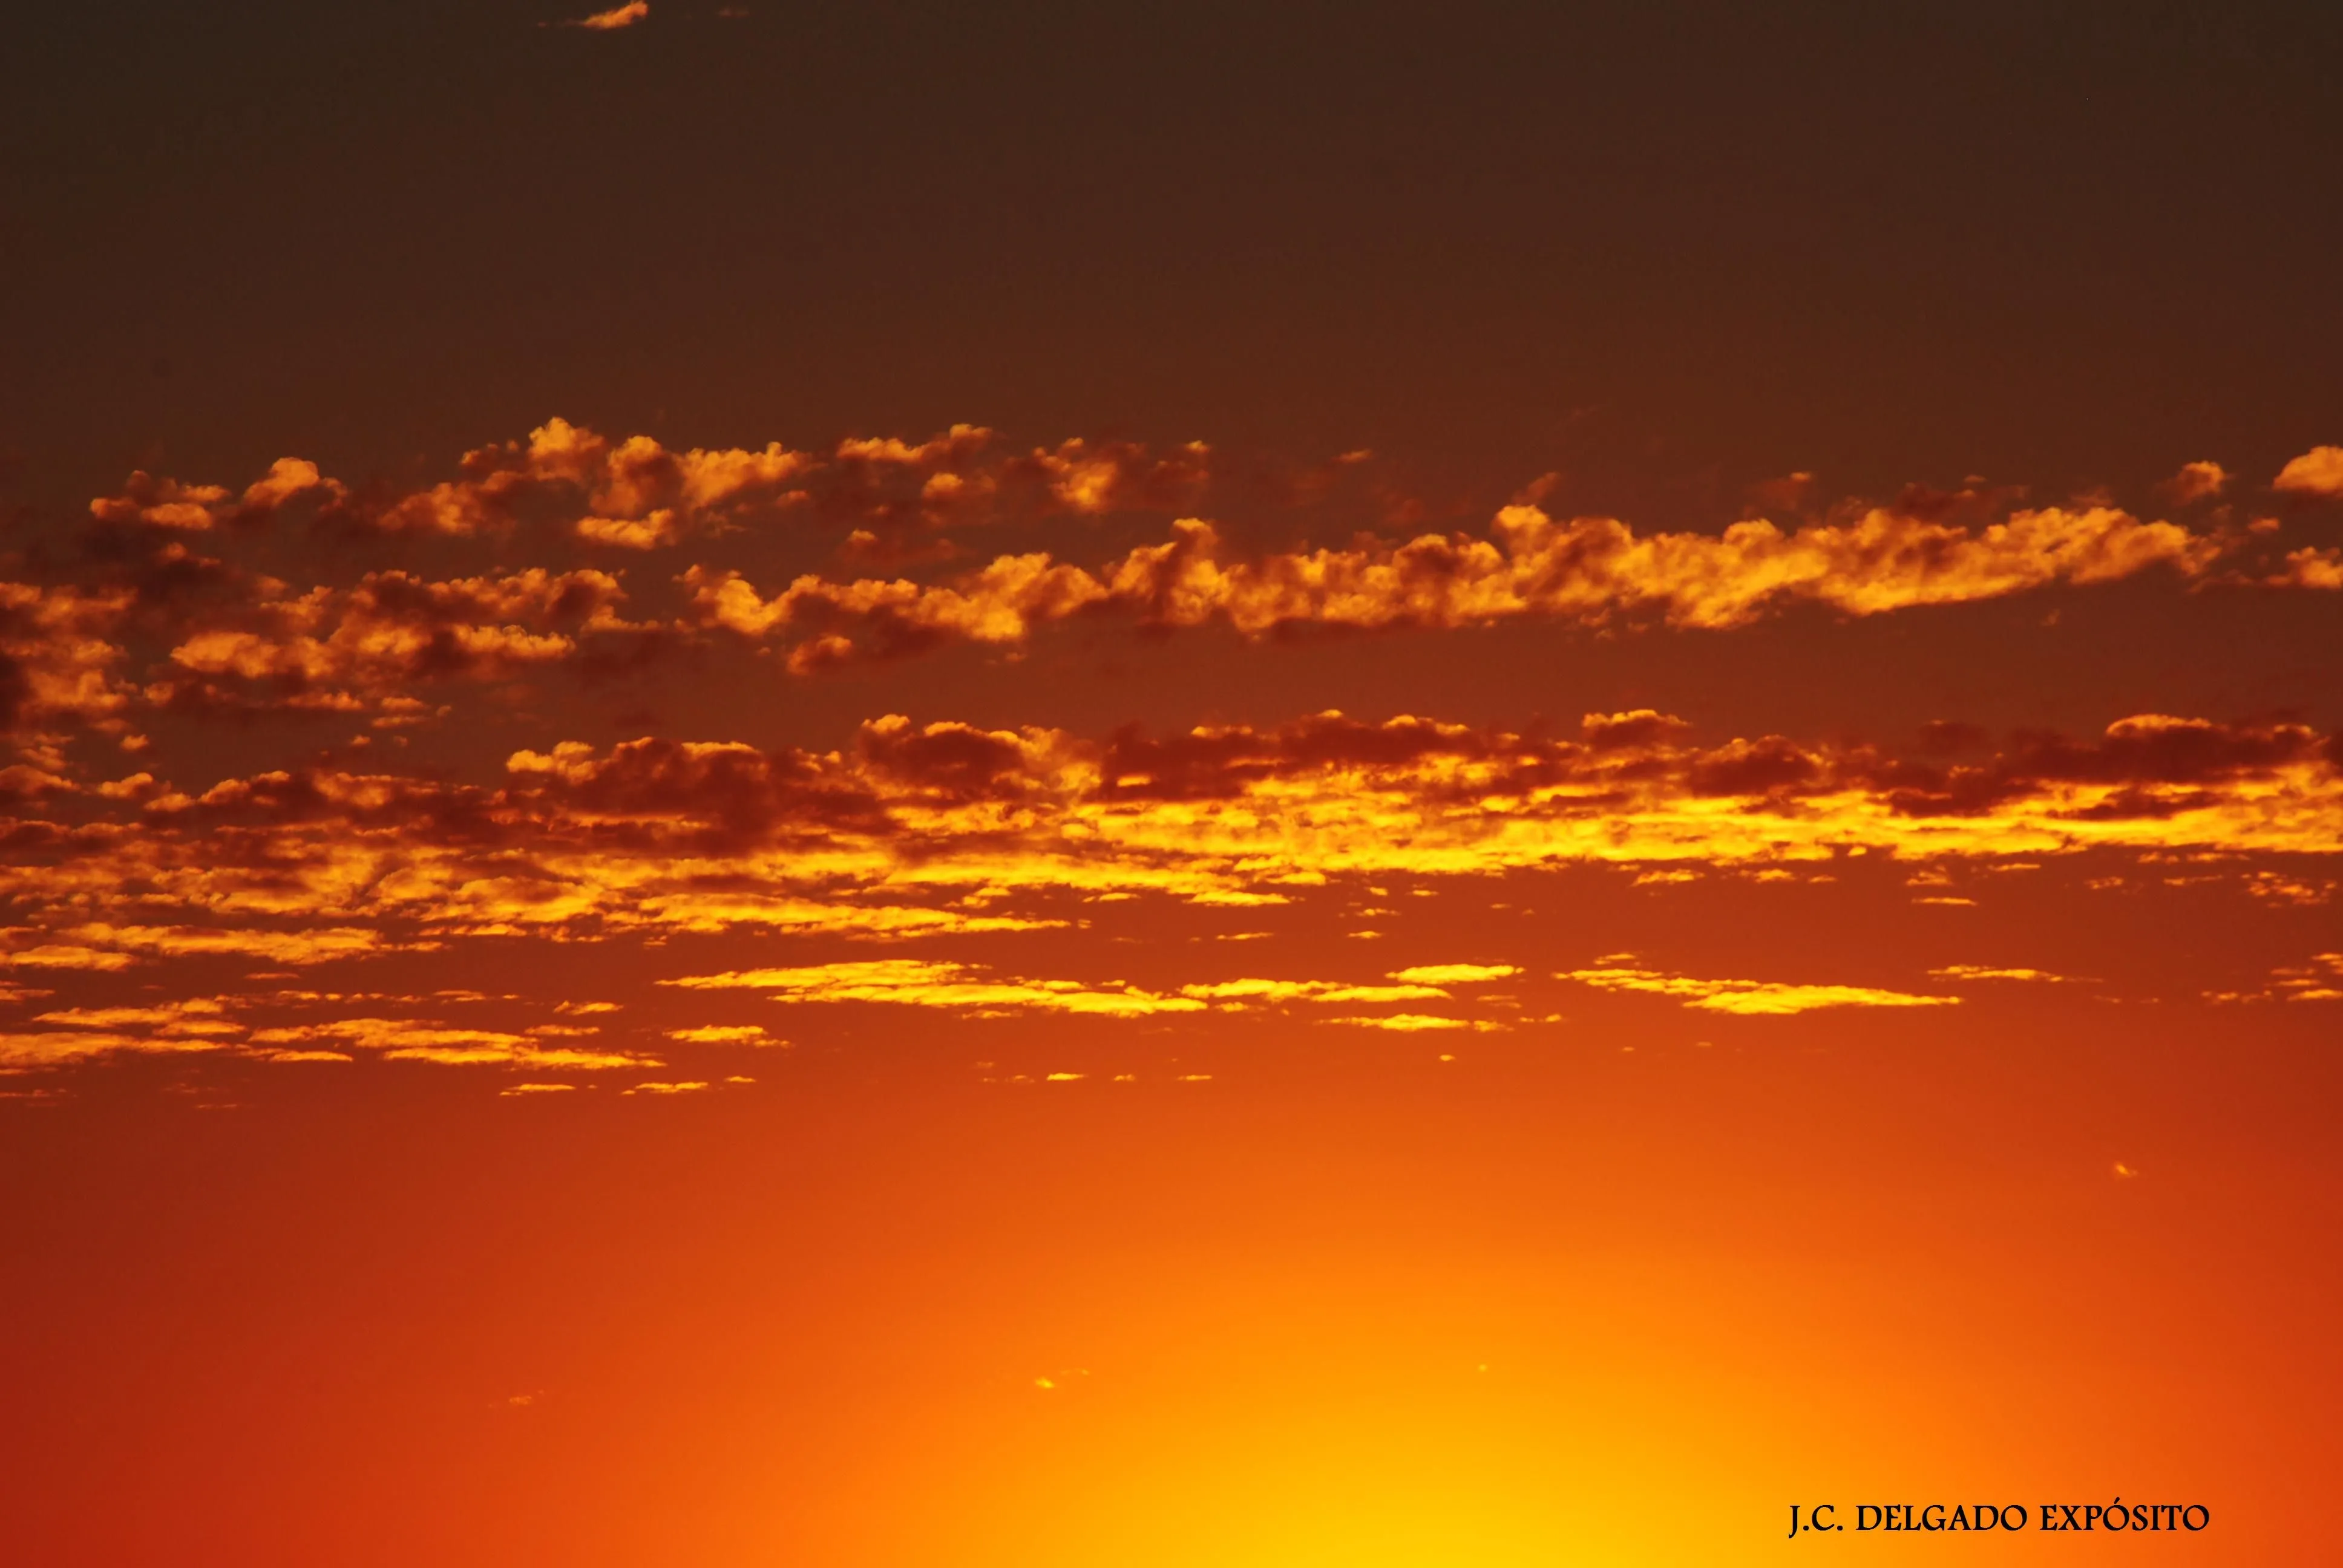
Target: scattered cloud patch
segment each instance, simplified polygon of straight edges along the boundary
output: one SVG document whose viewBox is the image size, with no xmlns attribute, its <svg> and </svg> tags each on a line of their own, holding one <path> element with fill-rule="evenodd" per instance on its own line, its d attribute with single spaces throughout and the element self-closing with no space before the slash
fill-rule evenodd
<svg viewBox="0 0 2343 1568">
<path fill-rule="evenodd" d="M 1332 1003 L 1370 1003 L 1445 999 L 1449 993 L 1436 985 L 1417 983 L 1377 985 L 1323 980 L 1289 980 L 1245 978 L 1225 981 L 1189 984 L 1180 987 L 1181 995 L 1209 1001 L 1279 1003 L 1302 1000 Z"/>
<path fill-rule="evenodd" d="M 2272 481 L 2273 489 L 2324 498 L 2343 497 L 2343 447 L 2321 444 L 2288 461 Z"/>
<path fill-rule="evenodd" d="M 2207 460 L 2187 462 L 2158 488 L 2175 504 L 2185 505 L 2221 494 L 2230 477 L 2219 463 Z"/>
<path fill-rule="evenodd" d="M 1391 972 L 1389 978 L 1403 982 L 1436 986 L 1485 983 L 1513 977 L 1523 972 L 1520 967 L 1509 964 L 1491 965 L 1451 963 L 1413 966 Z"/>
<path fill-rule="evenodd" d="M 1160 994 L 1120 983 L 1095 985 L 1067 980 L 995 979 L 980 967 L 939 960 L 882 960 L 739 971 L 664 980 L 659 984 L 699 990 L 743 989 L 775 990 L 788 1001 L 859 1001 L 938 1008 L 979 1014 L 1039 1010 L 1126 1018 L 1203 1010 L 1206 1002 L 1191 997 Z"/>
<path fill-rule="evenodd" d="M 363 1017 L 256 1030 L 248 1037 L 253 1047 L 324 1044 L 366 1050 L 390 1060 L 414 1060 L 447 1065 L 503 1065 L 562 1070 L 607 1070 L 660 1065 L 655 1060 L 632 1052 L 544 1045 L 528 1036 L 495 1030 L 451 1028 L 434 1020 Z"/>
<path fill-rule="evenodd" d="M 1875 988 L 1835 984 L 1803 984 L 1743 980 L 1700 979 L 1648 969 L 1614 966 L 1565 970 L 1555 976 L 1604 990 L 1650 993 L 1677 998 L 1685 1007 L 1746 1016 L 1785 1016 L 1825 1009 L 1853 1007 L 1935 1007 L 1958 1004 L 1960 998 L 1908 993 Z"/>
<path fill-rule="evenodd" d="M 626 29 L 647 18 L 650 9 L 648 0 L 628 0 L 627 4 L 565 22 L 559 25 L 592 31 L 606 32 Z"/>
<path fill-rule="evenodd" d="M 1969 964 L 1956 964 L 1931 969 L 1928 972 L 1931 978 L 1946 981 L 1985 980 L 2039 983 L 2076 983 L 2077 978 L 2025 967 L 2002 967 Z"/>
</svg>

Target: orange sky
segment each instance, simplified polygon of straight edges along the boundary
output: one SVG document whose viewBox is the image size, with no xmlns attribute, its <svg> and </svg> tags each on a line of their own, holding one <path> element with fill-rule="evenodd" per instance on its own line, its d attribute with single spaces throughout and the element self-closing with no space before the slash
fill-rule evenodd
<svg viewBox="0 0 2343 1568">
<path fill-rule="evenodd" d="M 2342 321 L 2299 256 L 2334 236 L 2333 136 L 2292 75 L 2343 41 L 2273 12 L 2236 22 L 1741 21 L 1704 10 L 1319 21 L 796 12 L 653 0 L 588 14 L 518 4 L 318 19 L 258 7 L 203 34 L 152 7 L 38 24 L 8 125 L 57 156 L 25 186 L 47 313 L 8 303 L 27 381 L 0 390 L 0 1462 L 15 1551 L 38 1563 L 797 1564 L 837 1568 L 1756 1563 L 1791 1559 L 2320 1562 L 2338 1392 L 2343 997 L 2343 414 L 2328 367 Z M 2110 1503 L 2205 1505 L 2205 1532 L 1785 1539 L 1791 1504 Z M 75 128 L 65 106 L 122 62 L 173 60 L 245 105 Z M 2207 248 L 2175 182 L 2230 170 L 2268 245 Z M 2003 115 L 1905 115 L 1899 79 Z M 2118 135 L 2067 101 L 2087 79 L 2130 118 Z M 2101 255 L 2098 225 L 2154 223 L 2161 242 Z"/>
</svg>

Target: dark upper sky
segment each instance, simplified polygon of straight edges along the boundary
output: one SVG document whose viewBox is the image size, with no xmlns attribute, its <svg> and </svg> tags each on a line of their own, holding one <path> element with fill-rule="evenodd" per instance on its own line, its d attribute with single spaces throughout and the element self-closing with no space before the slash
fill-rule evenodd
<svg viewBox="0 0 2343 1568">
<path fill-rule="evenodd" d="M 540 25 L 590 8 L 538 0 L 339 5 L 76 4 L 19 14 L 0 65 L 7 181 L 0 443 L 18 498 L 70 506 L 133 464 L 225 479 L 297 451 L 342 472 L 397 471 L 561 415 L 687 442 L 806 440 L 980 420 L 1033 441 L 1105 432 L 1309 456 L 1370 445 L 1441 482 L 1503 488 L 1560 467 L 1594 505 L 1661 522 L 1707 523 L 1710 495 L 1795 467 L 1848 491 L 1977 473 L 2050 487 L 2144 480 L 2205 456 L 2258 477 L 2337 427 L 2343 314 L 2335 305 L 2343 12 L 2318 6 L 829 5 L 658 0 L 639 25 L 601 33 Z"/>
</svg>

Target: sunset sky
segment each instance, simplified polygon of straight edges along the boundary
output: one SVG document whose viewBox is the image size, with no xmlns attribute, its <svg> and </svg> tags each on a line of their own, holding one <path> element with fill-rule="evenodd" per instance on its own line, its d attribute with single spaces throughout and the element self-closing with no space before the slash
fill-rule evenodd
<svg viewBox="0 0 2343 1568">
<path fill-rule="evenodd" d="M 7 854 L 0 868 L 0 1558 L 42 1563 L 801 1565 L 805 1568 L 1450 1568 L 1883 1562 L 2330 1562 L 2343 1356 L 2343 13 L 2288 5 L 800 5 L 781 0 L 171 5 L 97 0 L 14 18 L 0 62 L 0 714 Z M 1858 1503 L 2109 1503 L 2205 1506 L 2201 1533 L 1895 1538 L 1852 1528 Z M 1822 1502 L 1851 1527 L 1788 1541 L 1789 1507 Z"/>
</svg>

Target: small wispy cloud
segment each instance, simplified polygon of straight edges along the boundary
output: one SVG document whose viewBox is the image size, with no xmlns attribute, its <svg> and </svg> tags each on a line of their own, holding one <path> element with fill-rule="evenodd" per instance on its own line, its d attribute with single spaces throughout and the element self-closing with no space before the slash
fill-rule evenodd
<svg viewBox="0 0 2343 1568">
<path fill-rule="evenodd" d="M 646 18 L 650 11 L 648 0 L 629 0 L 629 3 L 578 18 L 567 20 L 556 25 L 588 30 L 605 32 L 624 29 Z"/>
<path fill-rule="evenodd" d="M 1518 966 L 1504 964 L 1449 963 L 1420 965 L 1392 971 L 1390 978 L 1399 981 L 1435 986 L 1456 984 L 1476 984 L 1508 979 L 1523 972 Z"/>
<path fill-rule="evenodd" d="M 1931 969 L 1928 972 L 1932 979 L 1946 981 L 1995 980 L 2042 983 L 2074 983 L 2078 977 L 2067 976 L 2028 967 L 2007 967 L 1971 964 L 1955 964 Z"/>
<path fill-rule="evenodd" d="M 1675 997 L 1686 1007 L 1744 1015 L 1789 1015 L 1821 1009 L 1848 1007 L 1929 1007 L 1958 1004 L 1958 997 L 1922 995 L 1867 987 L 1834 984 L 1796 984 L 1735 979 L 1704 979 L 1671 974 L 1644 967 L 1604 966 L 1561 972 L 1557 977 L 1605 990 L 1646 992 Z"/>
<path fill-rule="evenodd" d="M 742 1044 L 759 1045 L 778 1043 L 760 1025 L 709 1025 L 690 1028 L 671 1029 L 665 1031 L 668 1038 L 687 1043 L 699 1044 Z"/>
</svg>

